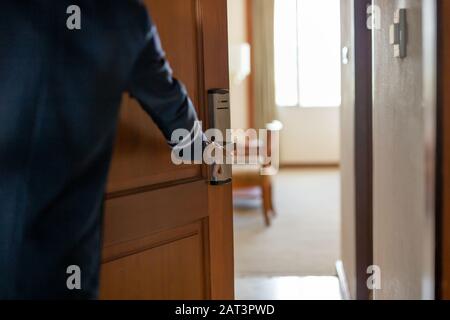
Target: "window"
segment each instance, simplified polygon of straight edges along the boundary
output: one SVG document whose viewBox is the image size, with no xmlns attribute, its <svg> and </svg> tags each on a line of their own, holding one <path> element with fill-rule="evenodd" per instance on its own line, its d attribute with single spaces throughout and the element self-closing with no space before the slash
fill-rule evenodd
<svg viewBox="0 0 450 320">
<path fill-rule="evenodd" d="M 283 107 L 299 106 L 304 107 L 339 107 L 341 103 L 340 25 L 340 0 L 275 0 L 275 70 L 276 102 L 278 106 Z"/>
</svg>

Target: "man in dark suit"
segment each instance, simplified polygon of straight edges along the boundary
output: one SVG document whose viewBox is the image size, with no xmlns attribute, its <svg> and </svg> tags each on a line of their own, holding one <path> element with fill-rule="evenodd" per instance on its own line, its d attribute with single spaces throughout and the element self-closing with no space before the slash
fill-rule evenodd
<svg viewBox="0 0 450 320">
<path fill-rule="evenodd" d="M 157 32 L 143 5 L 137 0 L 25 1 L 3 0 L 0 9 L 0 298 L 7 299 L 25 298 L 90 299 L 97 297 L 101 231 L 102 202 L 118 117 L 118 113 L 122 92 L 127 91 L 139 101 L 161 130 L 168 141 L 175 129 L 192 129 L 197 118 L 196 113 L 182 84 L 174 79 L 163 52 Z M 81 269 L 81 290 L 67 288 L 67 268 L 74 265 Z M 81 28 L 69 28 L 67 8 L 75 3 L 81 10 Z"/>
</svg>

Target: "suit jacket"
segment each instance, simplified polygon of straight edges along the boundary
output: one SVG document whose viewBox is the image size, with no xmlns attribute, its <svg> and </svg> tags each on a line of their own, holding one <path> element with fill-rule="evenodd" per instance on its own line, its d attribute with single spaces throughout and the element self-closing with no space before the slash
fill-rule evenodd
<svg viewBox="0 0 450 320">
<path fill-rule="evenodd" d="M 173 130 L 180 128 L 191 130 L 197 117 L 183 85 L 174 78 L 162 50 L 158 34 L 144 6 L 138 0 L 69 0 L 30 0 L 26 1 L 2 0 L 0 12 L 0 298 L 76 299 L 97 297 L 103 196 L 116 130 L 121 94 L 126 91 L 136 98 L 156 123 L 168 140 Z M 68 266 L 77 265 L 81 271 L 81 290 L 69 290 L 66 284 Z M 81 30 L 67 28 L 67 8 L 74 3 L 81 9 Z"/>
</svg>

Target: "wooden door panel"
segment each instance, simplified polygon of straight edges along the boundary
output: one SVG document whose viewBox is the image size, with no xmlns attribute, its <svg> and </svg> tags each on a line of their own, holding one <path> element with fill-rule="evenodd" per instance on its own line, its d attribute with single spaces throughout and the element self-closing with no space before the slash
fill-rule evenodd
<svg viewBox="0 0 450 320">
<path fill-rule="evenodd" d="M 103 265 L 101 278 L 102 288 L 101 299 L 207 299 L 204 257 L 205 253 L 203 245 L 204 231 L 201 222 L 192 225 L 167 232 L 163 232 L 134 242 L 125 243 L 120 246 L 115 247 L 113 251 L 105 251 L 107 255 L 105 259 L 112 259 Z"/>
<path fill-rule="evenodd" d="M 140 237 L 144 237 L 155 232 L 185 225 L 202 219 L 208 217 L 208 202 L 206 197 L 193 197 L 192 194 L 204 195 L 207 191 L 207 184 L 203 181 L 199 181 L 194 183 L 184 184 L 155 190 L 146 192 L 137 193 L 108 200 L 105 204 L 104 230 L 103 241 L 105 248 L 127 241 L 134 240 Z"/>
</svg>

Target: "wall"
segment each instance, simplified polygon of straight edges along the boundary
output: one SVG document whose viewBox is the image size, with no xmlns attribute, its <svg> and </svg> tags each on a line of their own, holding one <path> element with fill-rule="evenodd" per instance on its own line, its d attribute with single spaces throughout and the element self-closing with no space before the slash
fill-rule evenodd
<svg viewBox="0 0 450 320">
<path fill-rule="evenodd" d="M 428 179 L 433 173 L 434 152 L 431 132 L 435 105 L 428 95 L 435 90 L 434 63 L 436 54 L 433 31 L 436 20 L 432 15 L 434 0 L 376 0 L 375 4 L 381 7 L 381 30 L 374 31 L 374 103 L 373 107 L 374 165 L 373 221 L 374 227 L 374 263 L 381 268 L 381 289 L 374 292 L 374 299 L 428 299 L 434 297 L 434 217 L 432 188 L 433 182 Z M 408 40 L 408 56 L 404 59 L 393 58 L 393 49 L 389 42 L 389 27 L 393 22 L 394 11 L 398 8 L 407 8 Z M 431 32 L 423 37 L 423 25 Z"/>
<path fill-rule="evenodd" d="M 281 150 L 280 159 L 282 164 L 338 164 L 340 161 L 340 108 L 292 108 L 278 108 L 279 118 L 284 126 L 281 136 Z"/>
<path fill-rule="evenodd" d="M 242 83 L 235 83 L 230 76 L 230 92 L 231 114 L 231 122 L 232 128 L 239 129 L 245 129 L 249 127 L 249 91 L 250 81 L 248 77 Z M 248 42 L 247 8 L 247 0 L 228 0 L 228 34 L 229 48 L 232 48 L 233 46 Z"/>
</svg>

